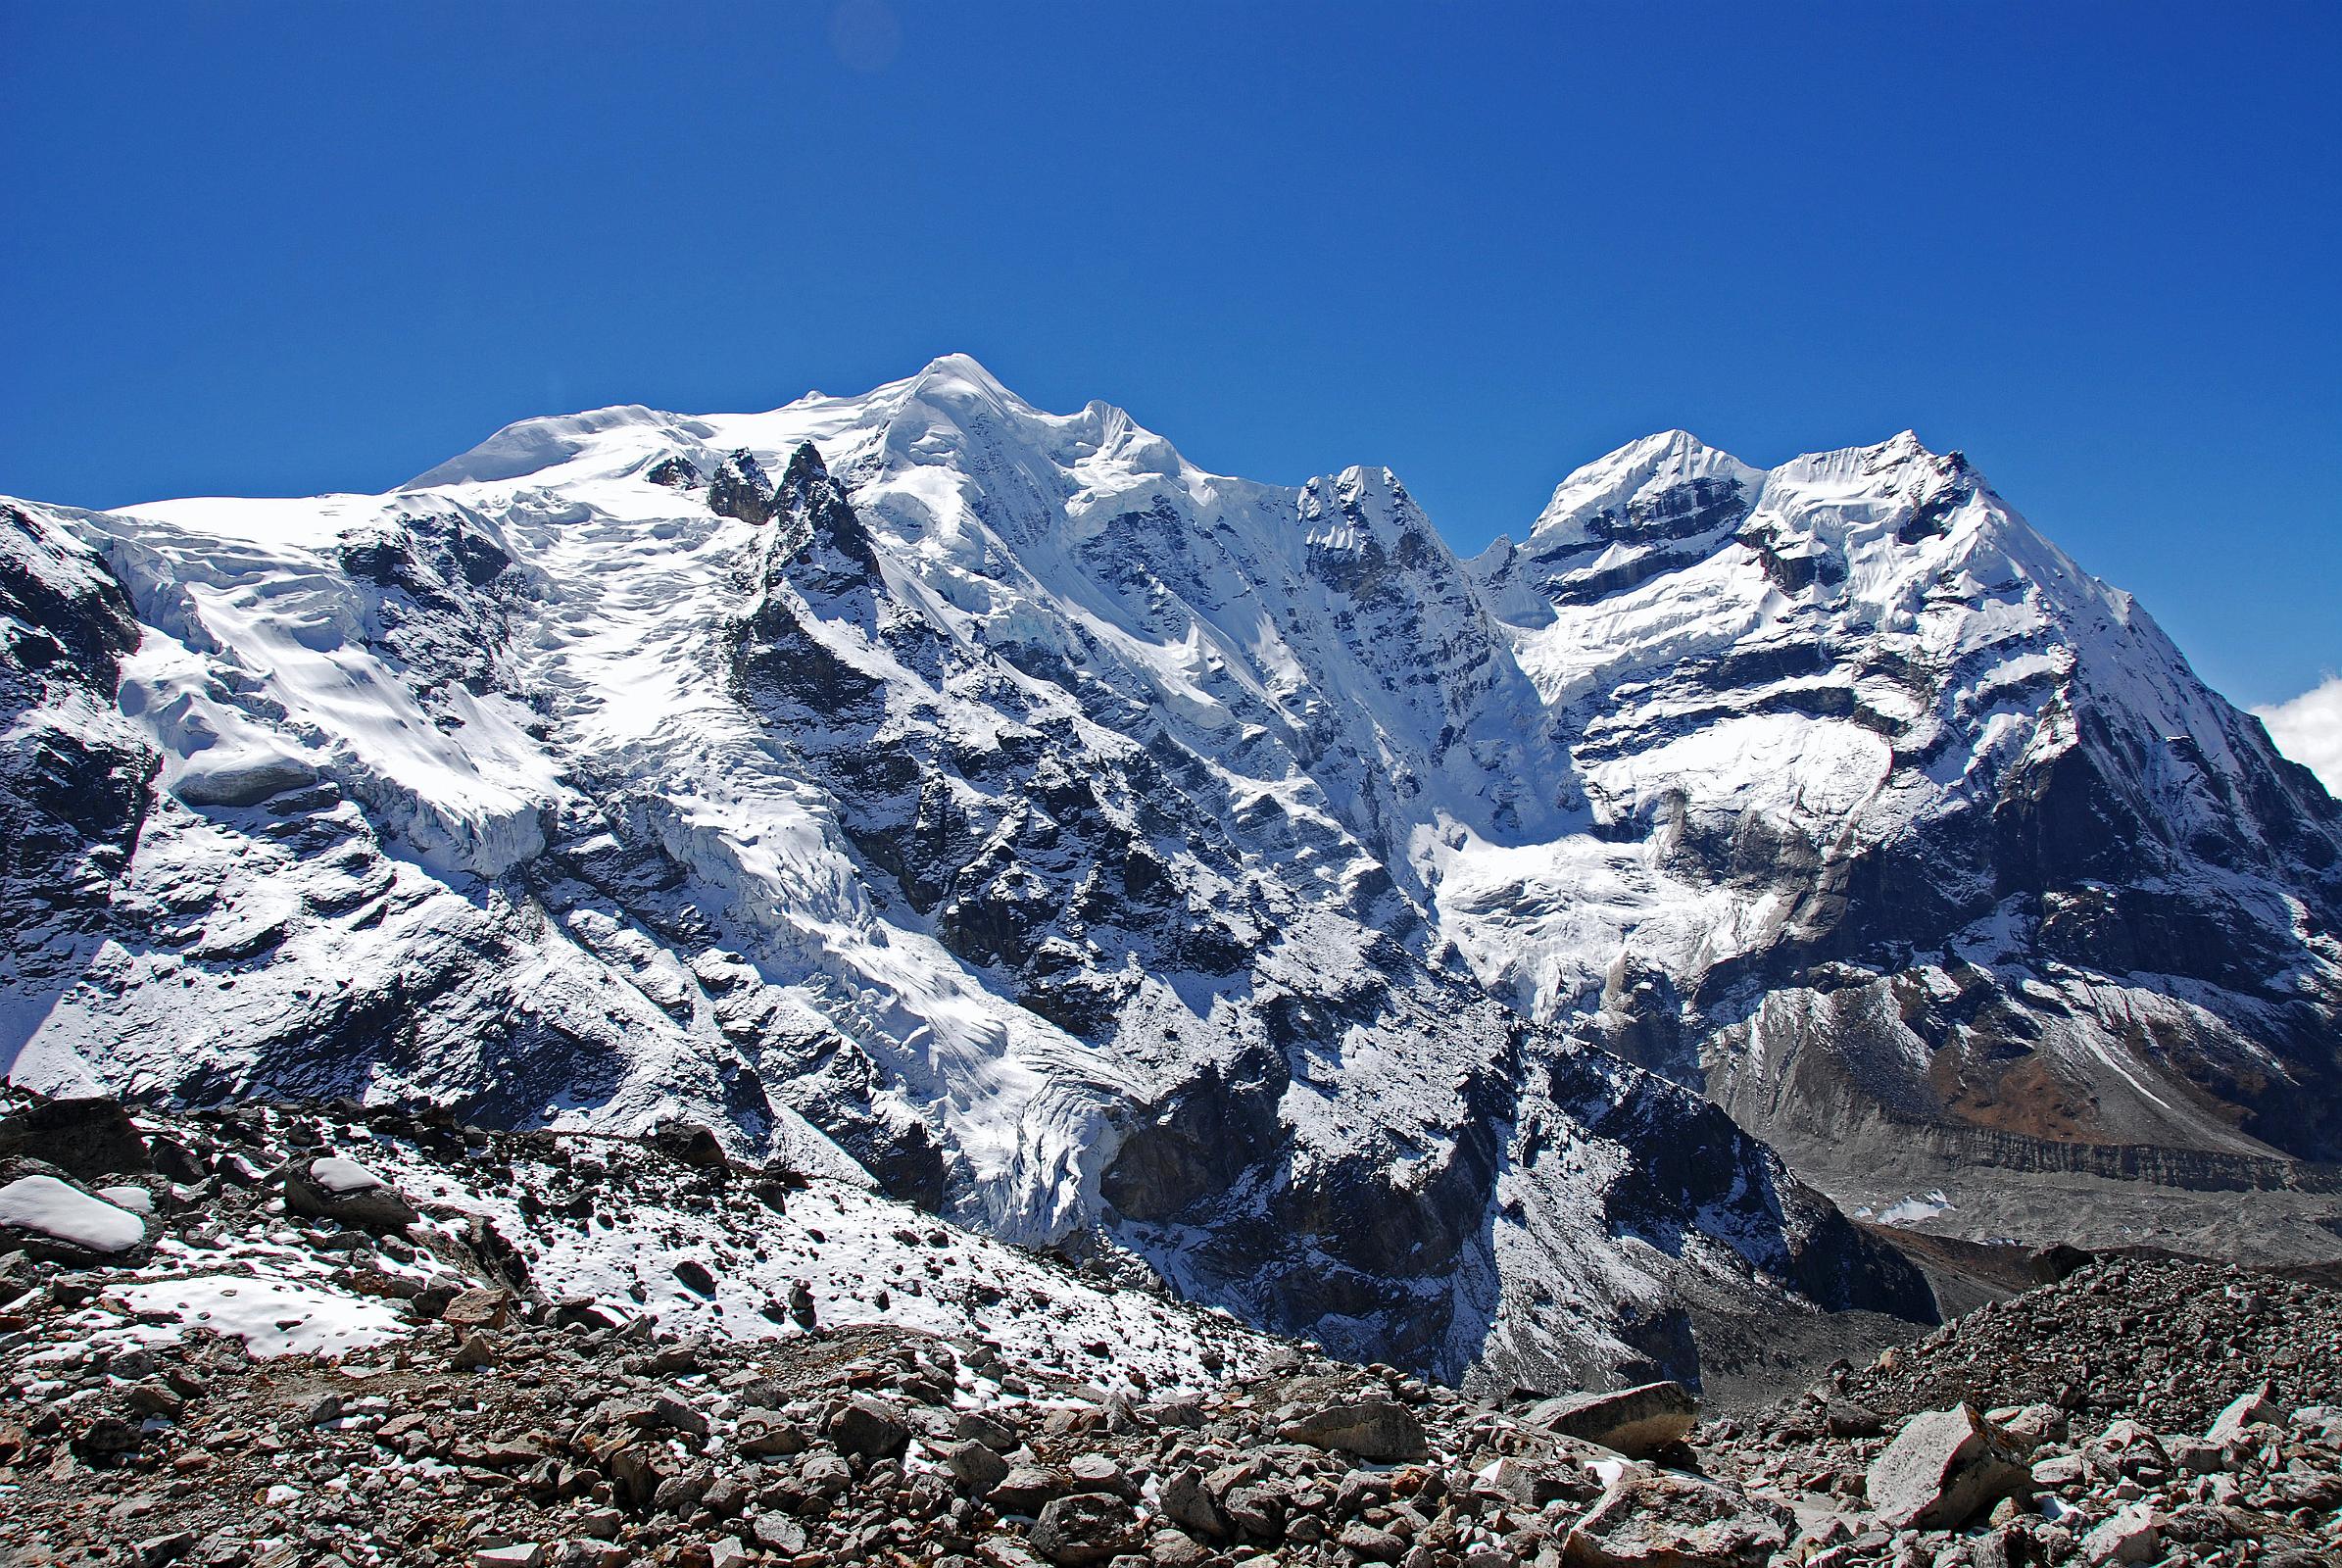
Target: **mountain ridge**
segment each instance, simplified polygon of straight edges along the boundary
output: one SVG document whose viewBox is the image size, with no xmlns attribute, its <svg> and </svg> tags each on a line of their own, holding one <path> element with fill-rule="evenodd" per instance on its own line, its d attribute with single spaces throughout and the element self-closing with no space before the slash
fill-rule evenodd
<svg viewBox="0 0 2342 1568">
<path fill-rule="evenodd" d="M 383 497 L 156 503 L 107 514 L 14 504 L 18 524 L 94 543 L 143 624 L 114 705 L 145 739 L 163 783 L 111 906 L 46 974 L 4 976 L 35 1023 L 7 1045 L 25 1079 L 197 1100 L 271 1090 L 459 1101 L 480 1119 L 633 1128 L 690 1113 L 750 1149 L 825 1147 L 889 1189 L 1015 1240 L 1103 1249 L 1258 1322 L 1457 1378 L 1694 1365 L 1695 1299 L 1753 1301 L 1784 1283 L 1825 1302 L 1923 1308 L 1893 1267 L 1693 1088 L 1813 1168 L 1892 1115 L 1966 1136 L 2330 1160 L 2336 1146 L 2337 808 L 2196 679 L 2152 624 L 2042 540 L 1959 460 L 1900 437 L 1758 471 L 1668 431 L 1574 471 L 1524 543 L 1460 561 L 1390 470 L 1358 466 L 1287 488 L 1206 474 L 1109 404 L 1045 415 L 959 355 L 856 399 L 814 395 L 762 415 L 677 416 L 633 406 L 513 425 Z"/>
</svg>

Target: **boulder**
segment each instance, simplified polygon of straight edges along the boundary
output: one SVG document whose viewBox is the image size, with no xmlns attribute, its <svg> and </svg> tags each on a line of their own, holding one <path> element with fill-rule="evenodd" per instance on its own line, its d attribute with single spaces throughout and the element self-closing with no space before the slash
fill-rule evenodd
<svg viewBox="0 0 2342 1568">
<path fill-rule="evenodd" d="M 2265 1381 L 2257 1388 L 2239 1396 L 2220 1412 L 2207 1433 L 2209 1442 L 2224 1445 L 2240 1437 L 2248 1426 L 2263 1423 L 2282 1426 L 2285 1420 L 2284 1411 L 2274 1402 L 2272 1385 Z"/>
<path fill-rule="evenodd" d="M 971 1439 L 945 1444 L 939 1450 L 943 1462 L 952 1475 L 975 1496 L 987 1496 L 1010 1474 L 1011 1465 L 991 1446 Z"/>
<path fill-rule="evenodd" d="M 193 1531 L 181 1530 L 142 1540 L 134 1544 L 135 1559 L 145 1568 L 160 1568 L 160 1565 L 175 1561 L 186 1554 L 196 1544 L 197 1538 Z"/>
<path fill-rule="evenodd" d="M 526 1542 L 476 1549 L 473 1554 L 474 1568 L 540 1568 L 547 1558 L 541 1543 Z"/>
<path fill-rule="evenodd" d="M 2170 1446 L 2171 1460 L 2181 1473 L 2205 1477 L 2226 1469 L 2225 1445 L 2203 1440 L 2179 1438 Z"/>
<path fill-rule="evenodd" d="M 606 1330 L 617 1327 L 619 1320 L 604 1310 L 591 1298 L 564 1298 L 554 1306 L 551 1313 L 551 1324 L 558 1329 L 573 1325 L 590 1330 Z"/>
<path fill-rule="evenodd" d="M 1390 1400 L 1368 1398 L 1330 1404 L 1284 1425 L 1279 1434 L 1284 1441 L 1346 1452 L 1365 1459 L 1388 1462 L 1420 1458 L 1429 1450 L 1426 1436 L 1419 1420 L 1404 1406 Z"/>
<path fill-rule="evenodd" d="M 654 1390 L 648 1397 L 652 1419 L 646 1424 L 659 1430 L 678 1431 L 695 1438 L 706 1438 L 710 1430 L 709 1420 L 675 1390 Z"/>
<path fill-rule="evenodd" d="M 1866 1478 L 1866 1496 L 1878 1519 L 1895 1528 L 1954 1529 L 2004 1496 L 2017 1495 L 2030 1488 L 2031 1473 L 1995 1435 L 1973 1405 L 1916 1415 L 1871 1465 Z"/>
<path fill-rule="evenodd" d="M 1986 1412 L 1987 1419 L 1998 1433 L 2015 1447 L 2027 1454 L 2049 1441 L 2065 1441 L 2071 1421 L 2066 1412 L 2051 1404 L 2034 1403 Z"/>
<path fill-rule="evenodd" d="M 1866 1406 L 1840 1399 L 1830 1399 L 1825 1402 L 1823 1411 L 1826 1428 L 1830 1435 L 1836 1438 L 1869 1438 L 1878 1436 L 1883 1431 L 1884 1421 L 1881 1415 Z"/>
<path fill-rule="evenodd" d="M 1746 1496 L 1734 1489 L 1678 1472 L 1631 1467 L 1570 1533 L 1564 1544 L 1564 1560 L 1574 1568 L 1761 1568 L 1785 1547 L 1796 1529 L 1795 1517 L 1786 1509 Z"/>
<path fill-rule="evenodd" d="M 952 1435 L 956 1439 L 974 1441 L 1002 1453 L 1013 1450 L 1019 1444 L 1020 1438 L 1014 1429 L 997 1417 L 981 1411 L 960 1411 L 954 1418 L 951 1429 Z"/>
<path fill-rule="evenodd" d="M 2081 1543 L 2082 1556 L 2092 1565 L 2140 1563 L 2160 1556 L 2165 1520 L 2147 1503 L 2134 1500 L 2089 1531 Z"/>
<path fill-rule="evenodd" d="M 992 1489 L 989 1499 L 997 1511 L 1008 1514 L 1034 1514 L 1049 1502 L 1068 1494 L 1071 1489 L 1071 1480 L 1064 1472 L 1053 1467 L 1035 1465 L 1014 1465 Z"/>
<path fill-rule="evenodd" d="M 804 1526 L 786 1514 L 778 1511 L 766 1511 L 756 1514 L 752 1524 L 752 1533 L 758 1544 L 769 1550 L 790 1556 L 802 1553 L 807 1548 L 807 1536 Z"/>
<path fill-rule="evenodd" d="M 1407 1542 L 1393 1533 L 1360 1522 L 1352 1522 L 1343 1527 L 1338 1539 L 1338 1544 L 1357 1558 L 1372 1562 L 1393 1563 L 1398 1561 L 1407 1551 Z"/>
<path fill-rule="evenodd" d="M 1586 1466 L 1585 1454 L 1563 1453 L 1538 1463 L 1512 1456 L 1501 1457 L 1482 1470 L 1476 1478 L 1476 1490 L 1501 1496 L 1525 1508 L 1537 1509 L 1553 1501 L 1586 1501 L 1604 1490 Z M 1585 1453 L 1617 1459 L 1599 1448 L 1586 1445 Z"/>
<path fill-rule="evenodd" d="M 825 1431 L 842 1452 L 877 1459 L 902 1454 L 910 1439 L 910 1429 L 899 1410 L 876 1399 L 856 1398 L 845 1401 L 829 1415 Z"/>
<path fill-rule="evenodd" d="M 1046 1505 L 1029 1533 L 1031 1550 L 1062 1568 L 1084 1568 L 1138 1549 L 1144 1539 L 1138 1514 L 1128 1501 L 1105 1494 L 1084 1493 L 1058 1498 Z"/>
<path fill-rule="evenodd" d="M 780 1411 L 762 1408 L 750 1408 L 741 1412 L 737 1418 L 735 1445 L 742 1452 L 757 1457 L 779 1457 L 804 1452 L 810 1445 L 809 1435 L 803 1428 Z"/>
<path fill-rule="evenodd" d="M 724 1149 L 714 1133 L 704 1124 L 678 1120 L 671 1120 L 659 1124 L 650 1136 L 651 1145 L 680 1163 L 693 1168 L 711 1169 L 725 1166 L 729 1162 Z"/>
<path fill-rule="evenodd" d="M 156 1136 L 147 1140 L 148 1152 L 155 1172 L 172 1182 L 182 1185 L 192 1185 L 201 1181 L 210 1173 L 203 1157 L 189 1145 L 170 1137 Z"/>
<path fill-rule="evenodd" d="M 1147 1556 L 1153 1568 L 1202 1568 L 1214 1555 L 1208 1547 L 1179 1529 L 1166 1529 L 1155 1532 L 1148 1543 Z"/>
<path fill-rule="evenodd" d="M 854 1478 L 852 1467 L 836 1454 L 814 1453 L 801 1463 L 798 1470 L 799 1483 L 809 1493 L 827 1498 L 834 1498 L 842 1494 L 852 1486 Z"/>
<path fill-rule="evenodd" d="M 92 1097 L 50 1100 L 31 1104 L 0 1119 L 0 1156 L 36 1159 L 76 1180 L 89 1181 L 116 1174 L 144 1174 L 153 1168 L 148 1145 L 123 1106 L 111 1098 Z"/>
<path fill-rule="evenodd" d="M 2125 1475 L 2136 1477 L 2147 1471 L 2167 1471 L 2171 1462 L 2167 1448 L 2154 1431 L 2136 1420 L 2122 1418 L 2111 1423 L 2104 1432 L 2085 1446 L 2085 1451 L 2112 1465 Z"/>
<path fill-rule="evenodd" d="M 1090 1453 L 1075 1456 L 1066 1467 L 1074 1487 L 1080 1491 L 1111 1494 L 1132 1502 L 1139 1499 L 1140 1491 L 1120 1462 L 1105 1454 Z"/>
<path fill-rule="evenodd" d="M 708 1488 L 709 1478 L 704 1471 L 687 1471 L 660 1482 L 652 1497 L 652 1508 L 658 1512 L 688 1516 L 698 1509 Z"/>
<path fill-rule="evenodd" d="M 148 1225 L 140 1215 L 108 1201 L 55 1176 L 28 1173 L 0 1187 L 0 1238 L 28 1255 L 73 1264 L 122 1260 L 144 1246 Z"/>
<path fill-rule="evenodd" d="M 405 1198 L 379 1176 L 354 1160 L 334 1155 L 295 1161 L 284 1171 L 284 1199 L 289 1212 L 375 1232 L 400 1232 L 420 1217 Z"/>
<path fill-rule="evenodd" d="M 1176 1472 L 1162 1484 L 1157 1503 L 1164 1517 L 1187 1533 L 1207 1538 L 1223 1538 L 1229 1533 L 1227 1524 L 1206 1488 L 1200 1470 L 1191 1464 Z"/>
<path fill-rule="evenodd" d="M 2036 1488 L 2057 1489 L 2086 1481 L 2090 1474 L 2089 1460 L 2082 1454 L 2068 1453 L 2055 1455 L 2032 1463 L 2029 1472 Z"/>
<path fill-rule="evenodd" d="M 485 1329 L 500 1329 L 506 1325 L 512 1298 L 509 1292 L 488 1288 L 470 1288 L 458 1293 L 448 1300 L 439 1312 L 440 1319 L 458 1332 Z"/>
<path fill-rule="evenodd" d="M 1280 1482 L 1271 1481 L 1253 1485 L 1241 1485 L 1230 1488 L 1219 1498 L 1220 1510 L 1236 1534 L 1262 1540 L 1274 1540 L 1283 1533 L 1291 1502 L 1290 1491 Z"/>
<path fill-rule="evenodd" d="M 1529 1412 L 1528 1423 L 1547 1431 L 1598 1444 L 1631 1456 L 1643 1456 L 1662 1446 L 1684 1440 L 1698 1419 L 1697 1399 L 1678 1382 L 1662 1381 L 1616 1391 L 1566 1396 L 1542 1401 Z"/>
<path fill-rule="evenodd" d="M 661 1484 L 680 1473 L 683 1461 L 664 1444 L 638 1442 L 627 1444 L 609 1454 L 605 1462 L 618 1499 L 626 1507 L 639 1509 L 649 1506 Z"/>
</svg>

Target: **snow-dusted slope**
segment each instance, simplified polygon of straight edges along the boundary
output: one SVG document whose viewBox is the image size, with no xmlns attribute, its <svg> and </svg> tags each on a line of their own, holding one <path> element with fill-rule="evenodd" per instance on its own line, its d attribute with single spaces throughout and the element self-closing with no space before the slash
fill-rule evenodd
<svg viewBox="0 0 2342 1568">
<path fill-rule="evenodd" d="M 1573 474 L 1527 541 L 1461 564 L 1388 471 L 1353 469 L 1288 489 L 1205 474 L 1109 406 L 1047 415 L 957 356 L 867 395 L 696 418 L 629 407 L 516 425 L 388 496 L 163 503 L 109 515 L 23 506 L 45 580 L 82 581 L 100 551 L 142 623 L 109 705 L 107 668 L 24 707 L 161 769 L 129 857 L 53 964 L 10 979 L 16 1076 L 196 1099 L 274 1091 L 459 1101 L 477 1119 L 632 1129 L 676 1112 L 849 1168 L 1010 1240 L 1114 1250 L 1260 1323 L 1445 1372 L 1553 1379 L 1687 1356 L 1683 1299 L 1754 1298 L 1777 1280 L 1832 1302 L 1913 1307 L 1913 1284 L 1712 1108 L 1593 1047 L 1622 1050 L 1775 1127 L 1796 1063 L 1836 1062 L 1831 1102 L 1955 1120 L 1976 1113 L 1941 1063 L 1997 1062 L 2010 1016 L 2036 1028 L 2038 1074 L 2146 1103 L 2194 1097 L 2160 1122 L 2127 1102 L 2056 1130 L 2318 1153 L 2334 1125 L 2307 1112 L 2284 1137 L 2261 1107 L 2331 1083 L 2334 808 L 2197 682 L 2147 620 L 2038 539 L 1962 466 L 1906 439 L 1760 473 L 1673 433 Z M 2209 975 L 2171 909 L 2241 934 Z M 2117 930 L 2123 961 L 2081 953 Z"/>
</svg>

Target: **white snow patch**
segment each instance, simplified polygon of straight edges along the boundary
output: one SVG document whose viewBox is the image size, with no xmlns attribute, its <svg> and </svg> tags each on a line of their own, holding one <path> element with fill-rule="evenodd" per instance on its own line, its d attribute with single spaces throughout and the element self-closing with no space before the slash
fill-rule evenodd
<svg viewBox="0 0 2342 1568">
<path fill-rule="evenodd" d="M 25 1175 L 0 1188 L 0 1224 L 32 1231 L 60 1242 L 98 1252 L 113 1253 L 132 1248 L 145 1238 L 145 1224 L 137 1215 L 50 1176 Z"/>
<path fill-rule="evenodd" d="M 356 1161 L 341 1156 L 328 1156 L 313 1160 L 310 1165 L 310 1177 L 326 1191 L 338 1195 L 377 1189 L 385 1185 L 382 1178 Z"/>
<path fill-rule="evenodd" d="M 1952 1210 L 1955 1206 L 1940 1188 L 1922 1195 L 1913 1195 L 1900 1200 L 1875 1214 L 1868 1205 L 1856 1210 L 1855 1217 L 1866 1219 L 1875 1218 L 1880 1224 L 1902 1227 L 1914 1225 Z"/>
<path fill-rule="evenodd" d="M 141 1215 L 151 1214 L 154 1210 L 152 1195 L 145 1189 L 133 1186 L 110 1186 L 97 1189 L 97 1196 L 118 1207 L 129 1212 Z"/>
<path fill-rule="evenodd" d="M 147 1281 L 125 1287 L 118 1294 L 134 1314 L 172 1314 L 177 1323 L 147 1324 L 138 1338 L 175 1338 L 184 1328 L 201 1326 L 243 1340 L 253 1355 L 340 1354 L 412 1333 L 395 1303 L 306 1281 L 237 1273 Z"/>
</svg>

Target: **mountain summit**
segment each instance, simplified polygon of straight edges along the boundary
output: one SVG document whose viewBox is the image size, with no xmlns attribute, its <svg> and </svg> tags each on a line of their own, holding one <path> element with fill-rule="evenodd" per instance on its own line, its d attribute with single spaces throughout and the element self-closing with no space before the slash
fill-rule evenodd
<svg viewBox="0 0 2342 1568">
<path fill-rule="evenodd" d="M 452 1103 L 475 1121 L 638 1131 L 676 1115 L 1023 1243 L 1052 1245 L 1356 1357 L 1550 1388 L 1695 1364 L 1708 1322 L 1804 1303 L 1931 1312 L 1922 1282 L 1791 1170 L 1858 1202 L 1956 1170 L 2270 1185 L 2342 1153 L 2342 808 L 2200 681 L 2146 615 L 2044 542 L 1965 462 L 1903 437 L 1759 470 L 1670 431 L 1572 473 L 1523 540 L 1460 562 L 1390 471 L 1357 467 L 1286 488 L 1204 473 L 1114 407 L 1038 412 L 961 355 L 864 395 L 696 417 L 629 407 L 519 423 L 385 496 L 164 502 L 102 514 L 18 501 L 0 513 L 6 956 L 0 962 L 0 1044 L 21 1082 L 198 1102 L 273 1094 Z"/>
</svg>

